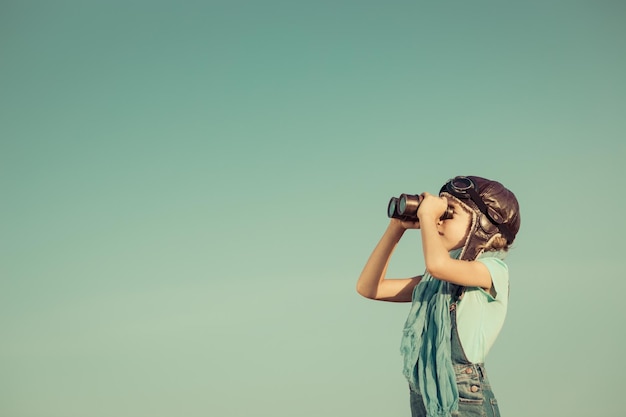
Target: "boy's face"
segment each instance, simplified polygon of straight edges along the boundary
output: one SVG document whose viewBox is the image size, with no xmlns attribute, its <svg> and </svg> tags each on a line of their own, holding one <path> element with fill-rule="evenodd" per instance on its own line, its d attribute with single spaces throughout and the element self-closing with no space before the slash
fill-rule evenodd
<svg viewBox="0 0 626 417">
<path fill-rule="evenodd" d="M 464 245 L 469 231 L 472 215 L 463 206 L 451 199 L 447 199 L 449 208 L 450 206 L 453 210 L 453 215 L 451 219 L 441 220 L 438 223 L 438 231 L 443 241 L 445 246 L 448 251 L 460 248 Z"/>
</svg>

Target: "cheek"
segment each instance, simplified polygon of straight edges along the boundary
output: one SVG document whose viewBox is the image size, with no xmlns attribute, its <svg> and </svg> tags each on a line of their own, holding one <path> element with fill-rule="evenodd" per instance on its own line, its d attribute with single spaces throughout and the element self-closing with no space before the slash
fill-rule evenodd
<svg viewBox="0 0 626 417">
<path fill-rule="evenodd" d="M 469 234 L 471 228 L 472 222 L 472 218 L 471 214 L 467 213 L 467 214 L 464 224 L 465 222 L 465 235 Z"/>
<path fill-rule="evenodd" d="M 470 232 L 470 229 L 471 223 L 469 219 L 468 220 L 463 227 L 459 227 L 458 234 L 459 238 L 464 242 L 467 238 Z"/>
</svg>

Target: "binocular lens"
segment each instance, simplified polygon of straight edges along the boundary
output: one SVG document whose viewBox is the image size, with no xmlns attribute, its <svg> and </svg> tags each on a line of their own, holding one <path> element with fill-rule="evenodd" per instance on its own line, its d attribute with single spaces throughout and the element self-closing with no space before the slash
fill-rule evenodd
<svg viewBox="0 0 626 417">
<path fill-rule="evenodd" d="M 392 197 L 389 202 L 387 211 L 388 213 L 388 217 L 391 218 L 398 218 L 398 214 L 397 209 L 398 198 L 394 197 Z"/>
<path fill-rule="evenodd" d="M 401 194 L 398 201 L 398 214 L 406 216 L 417 217 L 417 210 L 421 201 L 420 197 L 416 195 Z"/>
<path fill-rule="evenodd" d="M 398 212 L 403 215 L 406 209 L 406 199 L 404 195 L 398 199 Z"/>
</svg>

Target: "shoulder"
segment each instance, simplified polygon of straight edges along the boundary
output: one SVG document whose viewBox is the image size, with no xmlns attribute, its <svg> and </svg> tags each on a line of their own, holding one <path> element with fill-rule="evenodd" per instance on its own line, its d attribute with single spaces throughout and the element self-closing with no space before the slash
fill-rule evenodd
<svg viewBox="0 0 626 417">
<path fill-rule="evenodd" d="M 496 256 L 489 256 L 485 257 L 480 257 L 475 261 L 482 263 L 488 268 L 490 272 L 492 271 L 496 273 L 508 273 L 508 267 L 504 260 Z"/>
<path fill-rule="evenodd" d="M 492 285 L 492 290 L 490 295 L 495 299 L 500 299 L 504 296 L 508 296 L 509 286 L 509 270 L 507 265 L 501 257 L 495 256 L 484 256 L 486 257 L 481 257 L 476 260 L 486 266 L 491 277 Z"/>
</svg>

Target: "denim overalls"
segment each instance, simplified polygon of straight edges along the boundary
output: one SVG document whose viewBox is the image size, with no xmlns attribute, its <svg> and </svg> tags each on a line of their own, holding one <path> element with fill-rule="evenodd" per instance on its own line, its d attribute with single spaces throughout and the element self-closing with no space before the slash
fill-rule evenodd
<svg viewBox="0 0 626 417">
<path fill-rule="evenodd" d="M 453 412 L 452 417 L 500 417 L 500 413 L 483 364 L 474 364 L 467 359 L 460 342 L 457 329 L 456 318 L 456 306 L 460 297 L 450 306 L 451 318 L 451 353 L 459 394 L 459 401 L 458 412 Z M 410 400 L 412 417 L 426 417 L 426 412 L 421 394 L 410 389 Z"/>
</svg>

